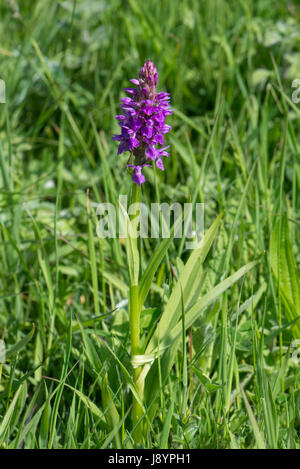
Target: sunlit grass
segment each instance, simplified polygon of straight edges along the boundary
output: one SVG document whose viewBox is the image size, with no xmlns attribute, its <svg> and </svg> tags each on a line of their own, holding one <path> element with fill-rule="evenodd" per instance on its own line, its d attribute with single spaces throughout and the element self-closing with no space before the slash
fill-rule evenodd
<svg viewBox="0 0 300 469">
<path fill-rule="evenodd" d="M 173 128 L 167 139 L 172 151 L 163 174 L 149 169 L 142 195 L 144 202 L 204 202 L 206 233 L 220 213 L 224 214 L 198 271 L 185 278 L 186 292 L 203 302 L 191 311 L 197 318 L 182 335 L 182 313 L 188 322 L 189 318 L 185 295 L 175 294 L 191 253 L 180 240 L 172 240 L 154 277 L 141 316 L 141 340 L 145 345 L 160 320 L 166 335 L 159 339 L 169 344 L 168 319 L 163 311 L 177 315 L 177 345 L 156 360 L 144 383 L 148 428 L 142 446 L 150 448 L 299 448 L 300 401 L 299 382 L 300 374 L 299 361 L 291 359 L 299 336 L 300 298 L 299 275 L 300 169 L 299 128 L 300 106 L 291 102 L 293 80 L 300 77 L 299 54 L 299 19 L 295 2 L 258 1 L 223 1 L 171 0 L 144 2 L 140 0 L 89 0 L 65 1 L 3 2 L 0 6 L 0 79 L 6 80 L 6 104 L 0 104 L 0 334 L 7 346 L 6 364 L 0 365 L 0 448 L 129 448 L 135 445 L 130 417 L 132 398 L 128 307 L 127 302 L 129 281 L 124 240 L 96 237 L 96 202 L 118 203 L 118 195 L 128 193 L 132 178 L 123 172 L 127 157 L 117 157 L 117 145 L 110 138 L 118 129 L 113 116 L 118 112 L 119 94 L 146 58 L 151 57 L 159 68 L 161 88 L 171 93 L 174 113 L 170 121 Z M 144 272 L 161 240 L 145 239 L 142 247 L 141 272 Z M 223 291 L 224 281 L 249 264 L 252 268 Z"/>
</svg>

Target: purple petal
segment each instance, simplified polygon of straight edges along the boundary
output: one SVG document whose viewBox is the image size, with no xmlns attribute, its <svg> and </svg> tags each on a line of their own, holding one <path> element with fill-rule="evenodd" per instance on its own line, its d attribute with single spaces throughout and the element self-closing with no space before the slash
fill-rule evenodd
<svg viewBox="0 0 300 469">
<path fill-rule="evenodd" d="M 160 145 L 164 145 L 164 140 L 163 135 L 159 134 L 156 134 L 152 139 L 152 141 L 155 145 L 160 144 Z"/>
<path fill-rule="evenodd" d="M 131 82 L 136 85 L 139 85 L 139 80 L 135 79 L 130 79 L 130 83 Z"/>
<path fill-rule="evenodd" d="M 118 148 L 118 155 L 124 152 L 124 151 L 128 151 L 127 145 L 123 143 L 121 143 Z"/>
<path fill-rule="evenodd" d="M 133 117 L 130 124 L 132 129 L 133 129 L 135 133 L 136 132 L 142 127 L 143 123 L 143 121 L 137 117 Z"/>
<path fill-rule="evenodd" d="M 122 139 L 122 135 L 114 135 L 113 134 L 112 139 L 116 141 L 121 141 Z"/>
<path fill-rule="evenodd" d="M 153 113 L 155 109 L 154 106 L 146 106 L 142 108 L 143 112 L 147 115 L 149 116 Z"/>
<path fill-rule="evenodd" d="M 159 156 L 159 153 L 157 149 L 153 146 L 149 146 L 146 150 L 146 152 L 145 153 L 147 158 L 154 160 Z"/>
<path fill-rule="evenodd" d="M 162 130 L 161 128 L 162 133 L 167 133 L 173 128 L 169 125 L 165 124 L 162 128 Z"/>
<path fill-rule="evenodd" d="M 156 164 L 157 168 L 163 171 L 164 171 L 164 168 L 163 163 L 161 158 L 159 158 L 158 160 L 157 158 Z"/>
<path fill-rule="evenodd" d="M 134 94 L 135 93 L 135 89 L 130 88 L 126 88 L 122 91 L 124 91 L 130 94 Z"/>
<path fill-rule="evenodd" d="M 132 98 L 126 97 L 124 98 L 122 98 L 121 101 L 123 103 L 126 105 L 128 105 L 132 103 L 134 104 L 134 102 Z"/>
<path fill-rule="evenodd" d="M 149 125 L 144 126 L 141 130 L 141 134 L 146 137 L 149 138 L 151 138 L 153 134 L 153 127 Z"/>
<path fill-rule="evenodd" d="M 133 150 L 133 149 L 138 147 L 140 143 L 138 139 L 134 136 L 130 137 L 129 136 L 128 145 L 129 149 L 132 150 Z"/>
<path fill-rule="evenodd" d="M 139 186 L 146 181 L 145 177 L 142 173 L 142 167 L 140 166 L 136 166 L 135 169 L 134 173 L 132 177 L 133 182 L 137 183 Z"/>
<path fill-rule="evenodd" d="M 131 115 L 136 115 L 136 112 L 134 108 L 124 106 L 121 108 L 125 111 L 126 111 Z"/>
</svg>

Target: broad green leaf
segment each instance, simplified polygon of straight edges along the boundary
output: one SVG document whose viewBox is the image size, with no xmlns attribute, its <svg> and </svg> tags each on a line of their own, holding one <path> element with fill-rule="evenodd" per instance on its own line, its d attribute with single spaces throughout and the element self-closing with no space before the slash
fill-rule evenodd
<svg viewBox="0 0 300 469">
<path fill-rule="evenodd" d="M 98 276 L 96 259 L 94 235 L 93 231 L 92 216 L 90 205 L 90 201 L 88 191 L 87 192 L 87 197 L 86 201 L 87 213 L 88 235 L 88 248 L 90 264 L 92 284 L 92 288 L 94 301 L 94 307 L 96 316 L 100 315 L 99 301 L 98 284 Z"/>
<path fill-rule="evenodd" d="M 205 386 L 206 390 L 210 393 L 218 389 L 222 389 L 222 385 L 221 384 L 213 383 L 210 378 L 205 375 L 202 371 L 195 367 L 192 368 L 192 369 L 199 379 L 201 383 Z"/>
<path fill-rule="evenodd" d="M 216 301 L 221 294 L 229 288 L 257 264 L 257 260 L 249 263 L 215 287 L 189 308 L 186 309 L 185 326 L 186 331 L 199 317 L 200 313 L 204 311 L 212 302 Z M 182 330 L 182 322 L 178 322 L 172 329 L 166 332 L 164 336 L 160 335 L 161 339 L 153 350 L 147 349 L 145 353 L 153 353 L 156 357 L 165 352 L 161 361 L 161 370 L 162 376 L 167 376 L 174 363 L 176 354 L 180 341 Z M 145 388 L 145 394 L 149 403 L 154 401 L 159 384 L 158 375 L 159 372 L 157 363 L 158 359 L 151 365 L 145 365 L 138 379 L 143 380 L 147 377 Z M 150 413 L 150 419 L 154 416 L 155 405 L 153 406 Z"/>
<path fill-rule="evenodd" d="M 188 329 L 196 320 L 199 316 L 200 312 L 209 306 L 212 302 L 216 301 L 218 297 L 235 283 L 250 270 L 257 264 L 257 261 L 252 261 L 238 270 L 238 271 L 220 283 L 188 309 L 187 309 L 186 313 L 185 322 L 185 329 Z M 173 329 L 164 335 L 160 335 L 161 339 L 156 351 L 162 351 L 166 348 L 170 346 L 180 335 L 182 330 L 182 326 L 179 321 Z"/>
<path fill-rule="evenodd" d="M 126 225 L 126 234 L 125 243 L 126 247 L 127 259 L 131 285 L 138 285 L 139 269 L 139 255 L 137 243 L 137 233 L 139 221 L 139 216 L 135 214 L 136 215 L 129 215 L 124 207 L 119 200 L 119 205 L 123 216 L 123 220 Z M 134 183 L 130 199 L 130 204 L 131 208 L 134 204 L 139 204 L 141 195 L 140 188 Z"/>
<path fill-rule="evenodd" d="M 100 419 L 103 424 L 104 422 L 104 415 L 102 412 L 90 398 L 80 391 L 72 386 L 65 383 L 65 386 L 70 389 L 75 393 L 77 394 L 77 395 L 86 407 L 87 408 L 91 411 L 93 415 Z"/>
<path fill-rule="evenodd" d="M 141 308 L 145 300 L 150 289 L 152 282 L 153 278 L 165 255 L 173 239 L 177 229 L 183 221 L 181 217 L 178 217 L 175 222 L 170 231 L 170 237 L 165 239 L 159 245 L 154 252 L 140 281 L 139 286 L 139 294 L 140 302 Z"/>
<path fill-rule="evenodd" d="M 148 293 L 150 289 L 153 278 L 165 255 L 174 237 L 164 239 L 163 243 L 160 243 L 150 260 L 144 273 L 140 281 L 139 290 L 140 304 L 143 305 Z"/>
<path fill-rule="evenodd" d="M 245 393 L 241 385 L 240 388 L 245 404 L 246 408 L 249 418 L 253 431 L 258 448 L 259 449 L 266 449 L 266 446 L 262 435 L 260 431 L 256 420 Z"/>
<path fill-rule="evenodd" d="M 288 320 L 293 321 L 299 318 L 295 323 L 292 329 L 295 338 L 300 338 L 300 277 L 293 252 L 289 236 L 288 223 L 286 213 L 276 224 L 272 233 L 270 243 L 270 262 L 272 271 L 279 289 L 280 296 L 284 303 Z"/>
<path fill-rule="evenodd" d="M 54 298 L 54 290 L 51 275 L 51 271 L 50 266 L 47 259 L 43 258 L 42 252 L 41 249 L 38 249 L 38 258 L 41 270 L 42 270 L 45 281 L 47 286 L 49 303 L 49 308 L 51 313 L 53 314 Z"/>
<path fill-rule="evenodd" d="M 24 390 L 26 394 L 27 386 L 26 382 L 24 382 L 18 389 L 15 394 L 4 416 L 0 425 L 0 447 L 5 439 L 5 435 L 7 427 L 12 423 L 12 419 L 14 415 L 16 407 L 18 406 L 18 403 L 20 399 L 23 401 Z"/>
<path fill-rule="evenodd" d="M 176 395 L 176 394 L 173 390 L 173 392 L 170 405 L 167 413 L 163 428 L 159 447 L 162 449 L 168 449 L 168 439 L 170 431 L 172 418 L 173 414 Z"/>
<path fill-rule="evenodd" d="M 113 274 L 109 272 L 105 271 L 104 272 L 103 274 L 105 279 L 115 287 L 125 296 L 129 295 L 128 294 L 128 285 L 126 285 L 123 281 Z"/>
<path fill-rule="evenodd" d="M 107 373 L 103 377 L 101 384 L 101 388 L 103 408 L 104 412 L 110 431 L 114 431 L 119 424 L 120 420 L 119 414 L 115 405 L 113 399 L 109 386 L 108 382 Z M 114 437 L 115 439 L 116 448 L 121 448 L 121 442 L 118 430 L 116 432 Z"/>
<path fill-rule="evenodd" d="M 42 404 L 41 406 L 35 414 L 29 419 L 28 424 L 25 425 L 20 433 L 19 437 L 19 441 L 23 442 L 25 440 L 26 442 L 26 436 L 31 437 L 32 440 L 36 435 L 36 430 L 42 415 L 44 408 L 45 404 Z M 18 447 L 14 441 L 10 449 L 17 449 Z"/>
<path fill-rule="evenodd" d="M 213 224 L 209 229 L 200 243 L 198 248 L 193 251 L 180 274 L 178 281 L 174 288 L 152 338 L 147 348 L 146 353 L 151 353 L 161 338 L 165 338 L 170 331 L 176 326 L 181 314 L 181 287 L 186 310 L 187 310 L 194 293 L 197 290 L 202 278 L 202 265 L 208 253 L 217 233 L 221 220 L 222 214 L 217 217 L 217 218 Z"/>
<path fill-rule="evenodd" d="M 6 358 L 8 358 L 12 356 L 18 352 L 22 349 L 29 343 L 32 338 L 34 334 L 35 329 L 35 325 L 33 323 L 32 328 L 32 330 L 20 341 L 16 344 L 8 349 L 6 352 Z"/>
<path fill-rule="evenodd" d="M 39 432 L 39 438 L 40 448 L 42 449 L 46 449 L 47 445 L 49 429 L 50 418 L 52 409 L 51 410 L 50 395 L 47 390 L 46 388 L 45 393 L 46 391 L 46 398 L 45 405 L 41 419 L 40 427 Z"/>
</svg>

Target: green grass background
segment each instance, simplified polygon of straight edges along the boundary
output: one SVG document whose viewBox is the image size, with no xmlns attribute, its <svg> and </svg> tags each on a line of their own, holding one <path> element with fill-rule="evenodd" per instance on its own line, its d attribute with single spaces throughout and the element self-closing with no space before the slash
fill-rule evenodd
<svg viewBox="0 0 300 469">
<path fill-rule="evenodd" d="M 207 229 L 220 212 L 224 211 L 223 224 L 203 267 L 200 295 L 209 292 L 216 284 L 248 262 L 259 259 L 255 268 L 211 305 L 188 332 L 169 376 L 160 376 L 157 413 L 144 442 L 144 448 L 299 448 L 300 363 L 291 359 L 299 333 L 300 298 L 299 267 L 300 149 L 299 128 L 300 106 L 292 102 L 292 81 L 300 77 L 300 22 L 298 1 L 244 0 L 76 0 L 7 0 L 0 3 L 0 78 L 5 80 L 7 103 L 0 106 L 0 334 L 7 346 L 7 362 L 0 366 L 0 447 L 5 448 L 102 448 L 132 446 L 129 412 L 132 398 L 122 365 L 130 371 L 127 300 L 128 276 L 124 246 L 120 240 L 99 240 L 96 235 L 96 202 L 116 202 L 119 194 L 126 194 L 132 184 L 125 168 L 126 156 L 117 156 L 117 145 L 110 138 L 118 129 L 114 116 L 129 79 L 136 76 L 145 59 L 151 58 L 159 70 L 159 89 L 171 92 L 174 115 L 167 121 L 174 127 L 167 138 L 171 152 L 163 173 L 146 169 L 147 183 L 143 188 L 143 201 L 187 202 L 193 199 L 205 203 L 205 225 Z M 159 269 L 141 317 L 145 337 L 159 318 L 165 301 L 190 253 L 176 239 Z M 158 240 L 144 241 L 142 263 L 144 270 Z M 87 215 L 87 189 L 92 214 Z"/>
</svg>

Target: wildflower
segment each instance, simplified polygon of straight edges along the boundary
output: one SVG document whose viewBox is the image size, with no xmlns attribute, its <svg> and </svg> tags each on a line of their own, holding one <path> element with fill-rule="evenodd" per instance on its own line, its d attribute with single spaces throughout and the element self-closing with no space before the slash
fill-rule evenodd
<svg viewBox="0 0 300 469">
<path fill-rule="evenodd" d="M 171 126 L 165 123 L 166 116 L 171 115 L 172 111 L 169 106 L 170 97 L 168 93 L 164 92 L 157 93 L 158 73 L 152 61 L 148 60 L 139 71 L 139 79 L 131 79 L 130 81 L 136 86 L 133 88 L 126 88 L 125 91 L 131 96 L 121 99 L 121 107 L 124 114 L 115 116 L 121 128 L 121 135 L 113 135 L 113 140 L 119 141 L 118 155 L 128 150 L 131 154 L 127 166 L 134 169 L 132 180 L 140 186 L 140 185 L 146 181 L 142 171 L 145 166 L 151 166 L 151 161 L 155 161 L 157 168 L 164 171 L 164 167 L 162 159 L 163 156 L 169 156 L 167 150 L 168 146 L 164 146 L 164 135 L 171 130 Z"/>
</svg>

